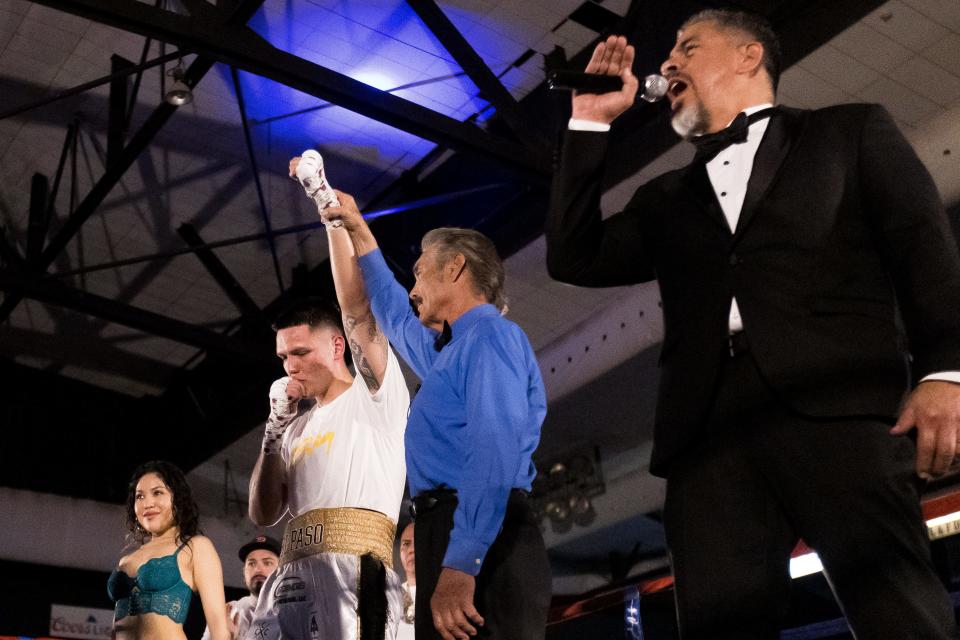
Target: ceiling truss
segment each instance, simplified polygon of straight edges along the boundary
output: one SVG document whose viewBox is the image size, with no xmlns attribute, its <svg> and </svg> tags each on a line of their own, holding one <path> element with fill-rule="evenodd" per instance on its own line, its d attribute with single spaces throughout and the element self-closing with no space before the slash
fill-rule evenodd
<svg viewBox="0 0 960 640">
<path fill-rule="evenodd" d="M 75 149 L 78 124 L 71 123 L 52 193 L 47 195 L 47 177 L 38 175 L 34 177 L 25 261 L 19 258 L 14 246 L 5 242 L 5 252 L 10 256 L 0 277 L 0 288 L 5 292 L 0 321 L 5 320 L 25 296 L 58 305 L 231 357 L 248 351 L 249 345 L 230 345 L 232 339 L 209 330 L 189 331 L 182 322 L 68 287 L 46 277 L 49 268 L 178 108 L 163 101 L 126 143 L 126 128 L 142 70 L 182 56 L 186 49 L 200 52 L 183 76 L 187 85 L 194 88 L 217 60 L 231 65 L 249 159 L 254 175 L 265 232 L 241 240 L 267 239 L 281 292 L 285 290 L 273 239 L 278 234 L 271 228 L 236 69 L 256 73 L 448 147 L 489 157 L 545 180 L 547 162 L 535 149 L 545 148 L 535 126 L 520 113 L 513 98 L 432 0 L 410 0 L 411 5 L 460 63 L 526 145 L 484 131 L 472 124 L 458 121 L 276 49 L 244 25 L 264 0 L 244 0 L 228 11 L 201 0 L 185 2 L 189 16 L 145 4 L 120 0 L 35 0 L 54 8 L 148 37 L 139 65 L 114 55 L 110 75 L 1 114 L 0 118 L 18 115 L 24 111 L 105 84 L 111 84 L 106 171 L 45 246 L 46 229 L 69 148 Z M 218 243 L 205 244 L 188 224 L 178 230 L 195 253 L 245 317 L 250 312 L 259 318 L 261 312 L 209 249 Z M 183 46 L 179 51 L 146 61 L 146 52 L 151 38 Z M 138 73 L 131 99 L 127 90 L 127 77 Z M 311 225 L 297 225 L 293 230 L 315 228 Z"/>
</svg>

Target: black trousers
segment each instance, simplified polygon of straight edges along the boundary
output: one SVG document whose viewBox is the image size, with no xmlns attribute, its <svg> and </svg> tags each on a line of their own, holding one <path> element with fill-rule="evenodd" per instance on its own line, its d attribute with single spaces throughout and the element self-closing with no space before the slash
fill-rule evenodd
<svg viewBox="0 0 960 640">
<path fill-rule="evenodd" d="M 915 446 L 909 438 L 888 435 L 890 425 L 866 420 L 812 420 L 793 413 L 773 396 L 763 381 L 749 351 L 728 359 L 720 380 L 713 412 L 698 447 L 681 457 L 668 478 L 664 521 L 674 574 L 678 620 L 682 639 L 776 638 L 788 605 L 790 552 L 800 537 L 819 554 L 828 580 L 855 635 L 862 640 L 957 638 L 956 624 L 951 603 L 932 566 L 926 532 L 919 505 L 919 482 L 915 474 Z"/>
<path fill-rule="evenodd" d="M 478 638 L 521 640 L 543 639 L 551 594 L 551 574 L 543 540 L 524 493 L 515 490 L 511 493 L 501 531 L 488 551 L 476 580 L 474 605 L 486 623 L 478 629 Z M 430 606 L 430 600 L 439 578 L 453 523 L 453 516 L 457 503 L 455 491 L 440 490 L 417 496 L 414 501 L 416 511 L 414 537 L 417 582 L 415 630 L 417 640 L 437 639 L 441 637 L 434 628 Z"/>
</svg>

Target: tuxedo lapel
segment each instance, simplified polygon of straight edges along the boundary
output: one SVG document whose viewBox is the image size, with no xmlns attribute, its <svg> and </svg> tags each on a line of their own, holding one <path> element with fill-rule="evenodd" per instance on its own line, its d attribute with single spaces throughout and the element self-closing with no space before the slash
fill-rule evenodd
<svg viewBox="0 0 960 640">
<path fill-rule="evenodd" d="M 728 234 L 730 233 L 729 226 L 718 203 L 705 166 L 704 162 L 694 162 L 687 167 L 681 179 L 683 186 L 682 193 L 693 199 L 697 210 L 718 226 L 720 230 Z"/>
<path fill-rule="evenodd" d="M 734 236 L 735 241 L 743 235 L 750 224 L 760 204 L 773 184 L 799 133 L 801 123 L 796 110 L 789 110 L 781 107 L 771 117 L 767 129 L 755 156 L 750 178 Z"/>
</svg>

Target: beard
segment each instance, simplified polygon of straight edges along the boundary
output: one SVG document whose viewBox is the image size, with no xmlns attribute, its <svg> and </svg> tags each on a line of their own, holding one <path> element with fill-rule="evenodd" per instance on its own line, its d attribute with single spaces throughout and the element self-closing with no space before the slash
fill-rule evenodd
<svg viewBox="0 0 960 640">
<path fill-rule="evenodd" d="M 258 597 L 267 578 L 258 575 L 253 578 L 248 586 L 252 595 Z"/>
<path fill-rule="evenodd" d="M 701 135 L 707 131 L 709 127 L 710 115 L 704 104 L 699 99 L 695 101 L 686 103 L 675 113 L 671 119 L 671 125 L 675 132 L 682 138 L 687 141 L 696 136 Z"/>
</svg>

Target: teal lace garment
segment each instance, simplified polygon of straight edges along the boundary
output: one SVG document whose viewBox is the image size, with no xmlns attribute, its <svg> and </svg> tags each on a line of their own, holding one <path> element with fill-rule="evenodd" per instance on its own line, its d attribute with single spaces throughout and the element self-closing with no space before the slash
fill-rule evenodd
<svg viewBox="0 0 960 640">
<path fill-rule="evenodd" d="M 121 569 L 115 569 L 109 577 L 107 588 L 108 594 L 115 603 L 115 620 L 119 620 L 131 615 L 154 613 L 167 616 L 181 625 L 186 619 L 192 595 L 191 589 L 182 579 L 176 557 L 184 546 L 180 546 L 173 554 L 148 560 L 140 566 L 135 577 L 131 577 Z"/>
</svg>

